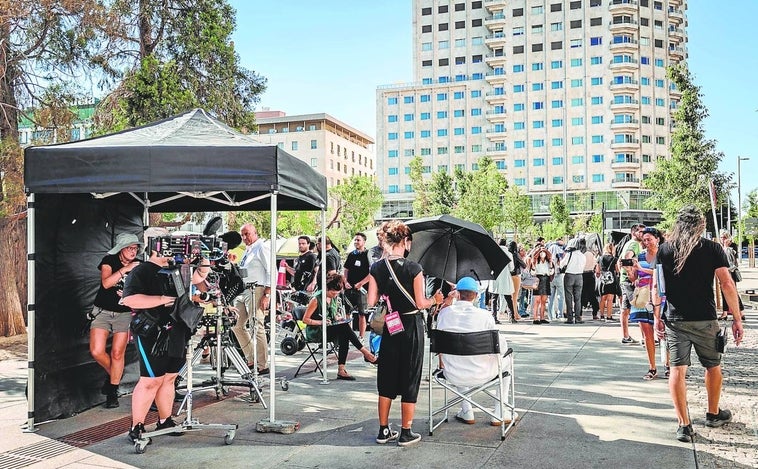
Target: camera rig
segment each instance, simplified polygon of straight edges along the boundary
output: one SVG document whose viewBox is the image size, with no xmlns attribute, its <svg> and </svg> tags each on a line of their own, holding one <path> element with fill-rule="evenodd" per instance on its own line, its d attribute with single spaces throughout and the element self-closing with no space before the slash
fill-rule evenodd
<svg viewBox="0 0 758 469">
<path fill-rule="evenodd" d="M 167 236 L 149 237 L 147 244 L 149 252 L 155 251 L 161 256 L 169 259 L 169 266 L 159 272 L 166 275 L 166 282 L 165 286 L 166 294 L 179 296 L 189 289 L 191 272 L 184 269 L 191 269 L 190 265 L 199 263 L 204 258 L 209 260 L 212 273 L 208 278 L 210 289 L 208 299 L 222 298 L 225 304 L 231 304 L 235 298 L 245 289 L 243 280 L 245 273 L 235 265 L 230 262 L 227 256 L 227 243 L 214 235 L 181 235 L 179 236 Z"/>
</svg>

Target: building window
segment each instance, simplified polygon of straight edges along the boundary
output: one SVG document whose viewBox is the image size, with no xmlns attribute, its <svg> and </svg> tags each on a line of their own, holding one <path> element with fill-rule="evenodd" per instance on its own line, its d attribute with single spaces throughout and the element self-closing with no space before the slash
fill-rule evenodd
<svg viewBox="0 0 758 469">
<path fill-rule="evenodd" d="M 592 177 L 592 181 L 593 183 L 597 183 L 604 182 L 604 174 L 593 174 Z"/>
<path fill-rule="evenodd" d="M 438 26 L 438 31 L 447 31 L 448 29 L 448 23 L 440 23 Z"/>
<path fill-rule="evenodd" d="M 562 22 L 553 22 L 555 23 L 551 23 L 551 28 L 550 26 L 551 31 L 562 31 L 563 29 Z"/>
<path fill-rule="evenodd" d="M 552 42 L 551 43 L 551 50 L 561 50 L 563 47 L 563 42 L 561 41 L 554 41 Z"/>
<path fill-rule="evenodd" d="M 540 83 L 533 83 L 532 88 L 533 91 L 540 91 L 544 90 L 544 83 Z"/>
<path fill-rule="evenodd" d="M 447 136 L 448 134 L 448 133 L 447 129 L 437 129 L 437 136 L 440 137 Z"/>
<path fill-rule="evenodd" d="M 524 35 L 524 27 L 514 27 L 512 31 L 513 36 L 519 36 Z"/>
<path fill-rule="evenodd" d="M 563 126 L 563 119 L 553 119 L 551 124 L 553 128 L 558 128 Z"/>
<path fill-rule="evenodd" d="M 599 105 L 603 103 L 603 97 L 601 96 L 594 96 L 596 97 L 591 97 L 591 104 L 594 105 Z"/>
<path fill-rule="evenodd" d="M 415 154 L 415 150 L 413 149 L 405 149 L 404 152 L 404 156 L 407 157 L 413 157 Z"/>
<path fill-rule="evenodd" d="M 437 93 L 437 101 L 446 101 L 448 97 L 448 94 L 446 93 Z"/>
<path fill-rule="evenodd" d="M 594 154 L 596 155 L 592 155 L 592 162 L 595 163 L 602 163 L 604 160 L 604 155 L 600 154 Z"/>
<path fill-rule="evenodd" d="M 551 108 L 563 108 L 563 100 L 553 100 L 551 103 Z"/>
<path fill-rule="evenodd" d="M 552 183 L 555 185 L 562 185 L 564 180 L 562 176 L 554 176 L 552 179 Z"/>
<path fill-rule="evenodd" d="M 543 51 L 543 44 L 541 43 L 537 43 L 539 44 L 532 44 L 532 52 L 539 52 Z"/>
<path fill-rule="evenodd" d="M 563 139 L 561 138 L 553 138 L 551 142 L 551 145 L 554 147 L 559 147 L 563 146 Z"/>
<path fill-rule="evenodd" d="M 396 115 L 388 115 L 388 121 L 389 123 L 393 123 L 398 122 L 398 116 Z"/>
<path fill-rule="evenodd" d="M 523 72 L 524 70 L 524 65 L 522 64 L 516 64 L 518 65 L 513 65 L 513 72 L 516 73 Z"/>
<path fill-rule="evenodd" d="M 603 135 L 593 135 L 591 138 L 591 142 L 594 143 L 603 143 Z"/>
<path fill-rule="evenodd" d="M 432 26 L 430 25 L 422 25 L 422 33 L 431 33 L 432 31 Z"/>
<path fill-rule="evenodd" d="M 437 147 L 437 154 L 440 155 L 448 154 L 448 147 Z"/>
<path fill-rule="evenodd" d="M 583 79 L 572 79 L 570 83 L 571 83 L 571 87 L 574 88 L 582 87 L 583 85 Z"/>
<path fill-rule="evenodd" d="M 525 178 L 515 178 L 514 180 L 514 184 L 517 186 L 524 186 L 526 185 L 526 181 Z"/>
<path fill-rule="evenodd" d="M 581 67 L 582 65 L 582 58 L 573 58 L 575 59 L 571 59 L 570 63 L 571 67 Z"/>
<path fill-rule="evenodd" d="M 414 137 L 414 132 L 412 131 L 407 131 L 405 132 L 404 133 L 404 139 L 413 139 Z"/>
<path fill-rule="evenodd" d="M 563 87 L 563 82 L 561 81 L 552 81 L 551 84 L 551 89 L 562 89 Z"/>
<path fill-rule="evenodd" d="M 602 115 L 598 115 L 596 116 L 592 116 L 591 119 L 591 123 L 594 124 L 602 124 L 603 122 L 603 117 Z"/>
<path fill-rule="evenodd" d="M 572 164 L 583 164 L 584 162 L 584 156 L 582 155 L 574 155 L 576 156 L 572 156 Z"/>
<path fill-rule="evenodd" d="M 394 167 L 390 167 L 392 168 L 388 168 L 388 175 L 393 176 L 398 174 L 398 168 Z"/>
<path fill-rule="evenodd" d="M 396 132 L 392 132 L 388 134 L 388 140 L 397 140 L 398 138 L 398 133 Z"/>
<path fill-rule="evenodd" d="M 310 141 L 310 148 L 313 149 L 317 149 L 317 139 L 316 141 L 315 139 Z"/>
<path fill-rule="evenodd" d="M 553 157 L 552 160 L 552 165 L 554 166 L 558 166 L 563 165 L 563 157 L 559 157 L 561 156 L 557 157 Z"/>
<path fill-rule="evenodd" d="M 480 116 L 482 113 L 482 109 L 480 108 L 472 108 L 471 111 L 471 116 Z"/>
<path fill-rule="evenodd" d="M 476 98 L 481 97 L 481 90 L 472 90 L 471 93 L 471 98 Z"/>
<path fill-rule="evenodd" d="M 463 128 L 454 128 L 454 135 L 458 136 L 465 135 L 465 129 Z"/>
<path fill-rule="evenodd" d="M 543 70 L 543 63 L 541 62 L 537 62 L 532 64 L 532 71 L 538 71 Z"/>
<path fill-rule="evenodd" d="M 582 39 L 571 39 L 570 42 L 570 48 L 578 48 L 582 47 Z"/>
<path fill-rule="evenodd" d="M 464 117 L 464 110 L 462 109 L 458 109 L 454 110 L 454 117 Z"/>
<path fill-rule="evenodd" d="M 516 140 L 518 141 L 514 141 L 514 148 L 517 149 L 521 149 L 525 148 L 525 141 L 521 140 Z M 523 161 L 524 160 L 516 160 L 515 165 L 515 167 L 519 167 L 518 161 Z M 523 166 L 523 165 L 524 164 L 520 165 Z"/>
<path fill-rule="evenodd" d="M 537 121 L 533 121 L 532 124 L 533 128 L 536 129 L 544 128 L 544 121 L 540 120 L 535 120 Z"/>
<path fill-rule="evenodd" d="M 414 115 L 412 114 L 404 114 L 404 121 L 406 122 L 410 122 L 414 120 Z"/>
<path fill-rule="evenodd" d="M 429 130 L 421 130 L 420 133 L 420 137 L 423 138 L 430 138 L 431 136 L 431 131 Z"/>
<path fill-rule="evenodd" d="M 584 124 L 584 118 L 582 117 L 573 117 L 571 120 L 571 125 L 574 126 L 580 126 Z"/>
<path fill-rule="evenodd" d="M 594 56 L 590 58 L 591 60 L 591 65 L 598 65 L 603 63 L 603 58 L 600 56 Z"/>
<path fill-rule="evenodd" d="M 514 130 L 524 130 L 525 128 L 525 122 L 521 121 L 517 122 L 514 122 Z"/>
<path fill-rule="evenodd" d="M 571 21 L 570 22 L 570 28 L 573 29 L 580 29 L 582 26 L 582 20 L 573 20 Z"/>
<path fill-rule="evenodd" d="M 446 111 L 438 111 L 437 114 L 437 119 L 444 119 L 448 117 L 448 112 Z"/>
<path fill-rule="evenodd" d="M 514 161 L 514 167 L 525 167 L 526 165 L 526 160 L 524 159 L 517 159 L 515 160 Z"/>
<path fill-rule="evenodd" d="M 482 130 L 482 127 L 480 126 L 475 126 L 471 128 L 471 133 L 474 134 L 481 134 Z"/>
<path fill-rule="evenodd" d="M 562 11 L 562 4 L 560 3 L 550 4 L 550 11 L 553 12 L 557 12 Z"/>
<path fill-rule="evenodd" d="M 396 97 L 389 97 L 388 100 L 388 105 L 394 105 L 398 104 L 398 98 Z"/>
<path fill-rule="evenodd" d="M 544 185 L 545 183 L 545 178 L 543 177 L 534 177 L 533 180 L 533 185 Z"/>
<path fill-rule="evenodd" d="M 421 113 L 420 114 L 420 120 L 429 120 L 431 115 L 431 113 L 429 112 L 423 112 Z"/>
<path fill-rule="evenodd" d="M 518 112 L 519 111 L 523 111 L 525 107 L 524 103 L 515 103 L 514 106 L 514 111 Z"/>
<path fill-rule="evenodd" d="M 603 78 L 601 77 L 592 77 L 591 80 L 591 86 L 597 86 L 602 85 L 603 81 Z"/>
<path fill-rule="evenodd" d="M 296 141 L 292 141 L 291 144 L 291 150 L 293 151 L 297 151 L 298 149 L 298 142 Z"/>
<path fill-rule="evenodd" d="M 576 136 L 578 137 L 572 137 L 571 142 L 572 140 L 572 145 L 579 145 L 584 144 L 584 137 L 580 136 Z"/>
</svg>

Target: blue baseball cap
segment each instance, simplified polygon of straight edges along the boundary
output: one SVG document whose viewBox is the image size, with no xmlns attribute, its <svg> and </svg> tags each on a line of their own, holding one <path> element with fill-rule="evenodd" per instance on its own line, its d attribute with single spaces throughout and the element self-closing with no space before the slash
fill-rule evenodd
<svg viewBox="0 0 758 469">
<path fill-rule="evenodd" d="M 479 284 L 471 277 L 463 277 L 457 282 L 456 286 L 456 290 L 463 291 L 469 291 L 478 292 Z"/>
</svg>

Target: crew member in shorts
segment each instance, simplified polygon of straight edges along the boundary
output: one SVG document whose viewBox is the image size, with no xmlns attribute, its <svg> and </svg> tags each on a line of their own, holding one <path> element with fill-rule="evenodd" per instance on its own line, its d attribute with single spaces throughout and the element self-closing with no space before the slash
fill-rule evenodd
<svg viewBox="0 0 758 469">
<path fill-rule="evenodd" d="M 139 263 L 135 258 L 143 245 L 135 234 L 122 233 L 117 236 L 115 245 L 107 253 L 98 266 L 101 274 L 101 283 L 95 299 L 91 319 L 89 345 L 90 353 L 95 360 L 107 373 L 101 392 L 106 396 L 105 408 L 119 408 L 118 389 L 124 371 L 125 351 L 128 342 L 131 311 L 129 307 L 119 304 L 125 278 Z M 107 339 L 112 333 L 112 338 L 110 354 L 106 350 Z"/>
</svg>

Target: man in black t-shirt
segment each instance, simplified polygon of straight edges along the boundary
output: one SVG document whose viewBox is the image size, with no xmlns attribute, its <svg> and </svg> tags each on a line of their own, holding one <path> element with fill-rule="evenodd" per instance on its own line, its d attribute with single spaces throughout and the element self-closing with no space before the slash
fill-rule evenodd
<svg viewBox="0 0 758 469">
<path fill-rule="evenodd" d="M 298 291 L 303 291 L 311 281 L 316 263 L 316 255 L 310 249 L 310 238 L 304 235 L 298 237 L 298 243 L 299 255 L 291 268 L 288 264 L 286 269 L 289 274 L 293 276 L 292 288 Z"/>
<path fill-rule="evenodd" d="M 316 242 L 316 247 L 318 252 L 317 265 L 312 279 L 306 290 L 310 292 L 320 289 L 321 281 L 321 269 L 325 257 L 326 274 L 333 272 L 339 272 L 341 262 L 339 253 L 333 246 L 329 237 L 328 236 L 324 238 L 325 252 L 322 252 L 322 240 L 319 238 Z"/>
<path fill-rule="evenodd" d="M 354 242 L 355 250 L 349 253 L 344 265 L 345 291 L 345 296 L 358 313 L 358 329 L 360 338 L 364 338 L 366 327 L 366 294 L 365 285 L 367 285 L 369 280 L 369 261 L 368 252 L 365 247 L 366 239 L 366 234 L 359 232 L 354 235 Z"/>
<path fill-rule="evenodd" d="M 662 271 L 662 279 L 655 273 L 653 292 L 653 306 L 660 305 L 659 288 L 664 293 L 668 309 L 663 317 L 671 365 L 669 388 L 679 423 L 677 439 L 683 442 L 690 441 L 694 434 L 688 413 L 685 376 L 690 362 L 690 353 L 693 346 L 700 362 L 706 368 L 705 380 L 708 402 L 705 425 L 709 427 L 719 427 L 732 420 L 731 411 L 718 408 L 722 382 L 721 362 L 721 351 L 718 346 L 719 325 L 717 320 L 713 289 L 714 275 L 720 280 L 727 303 L 736 311 L 738 306 L 737 292 L 728 270 L 728 263 L 722 248 L 716 243 L 701 237 L 705 229 L 705 218 L 695 207 L 687 206 L 680 211 L 670 236 L 659 248 L 657 259 Z M 743 335 L 741 319 L 736 315 L 732 324 L 732 331 L 736 345 L 740 345 Z M 659 337 L 663 337 L 664 325 L 659 321 L 656 325 Z"/>
</svg>

